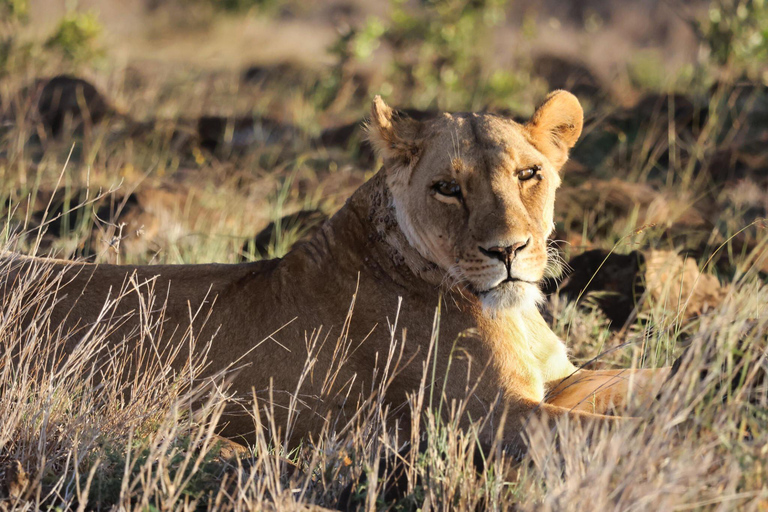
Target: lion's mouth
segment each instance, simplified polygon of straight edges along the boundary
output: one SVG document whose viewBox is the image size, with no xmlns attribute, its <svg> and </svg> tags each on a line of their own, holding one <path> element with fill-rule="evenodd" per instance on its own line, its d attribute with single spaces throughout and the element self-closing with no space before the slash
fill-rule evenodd
<svg viewBox="0 0 768 512">
<path fill-rule="evenodd" d="M 480 296 L 505 288 L 507 286 L 517 283 L 524 283 L 534 285 L 538 284 L 536 282 L 510 276 L 508 277 L 496 285 L 490 288 L 483 290 L 478 290 L 472 286 L 472 291 L 475 295 Z"/>
</svg>

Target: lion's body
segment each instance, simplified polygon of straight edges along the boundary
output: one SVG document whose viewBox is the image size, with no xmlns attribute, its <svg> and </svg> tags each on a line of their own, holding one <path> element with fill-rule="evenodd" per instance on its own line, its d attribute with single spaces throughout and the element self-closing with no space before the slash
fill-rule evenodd
<svg viewBox="0 0 768 512">
<path fill-rule="evenodd" d="M 544 142 L 536 147 L 536 130 L 547 129 L 546 124 L 518 125 L 493 116 L 444 117 L 429 127 L 404 126 L 395 134 L 397 120 L 380 105 L 374 107 L 374 141 L 385 158 L 385 169 L 358 190 L 312 240 L 297 245 L 284 259 L 236 265 L 125 266 L 83 264 L 16 257 L 4 260 L 11 270 L 0 276 L 0 296 L 7 297 L 24 272 L 35 266 L 54 265 L 53 277 L 65 271 L 50 325 L 64 325 L 64 331 L 96 322 L 106 300 L 127 289 L 112 318 L 129 315 L 108 337 L 115 350 L 140 322 L 139 310 L 157 311 L 165 305 L 162 344 L 174 346 L 190 326 L 200 348 L 213 336 L 207 373 L 235 367 L 232 390 L 246 400 L 253 394 L 274 400 L 277 425 L 283 425 L 288 417 L 282 408 L 297 396 L 299 412 L 291 435 L 294 441 L 317 428 L 319 417 L 344 421 L 356 413 L 359 395 L 368 396 L 382 375 L 392 338 L 405 339 L 399 372 L 388 388 L 386 399 L 401 416 L 407 416 L 406 398 L 419 387 L 428 357 L 436 310 L 440 306 L 438 342 L 432 356 L 436 380 L 449 400 L 467 398 L 467 418 L 478 419 L 500 399 L 509 413 L 506 438 L 513 443 L 530 413 L 540 409 L 554 417 L 575 410 L 603 413 L 625 399 L 627 382 L 608 382 L 616 373 L 588 375 L 587 386 L 576 386 L 577 369 L 568 361 L 565 346 L 544 323 L 537 310 L 535 281 L 541 279 L 547 259 L 546 237 L 551 229 L 555 189 L 559 185 L 557 153 Z M 394 153 L 401 139 L 428 141 L 432 136 L 444 145 L 449 131 L 456 130 L 455 152 L 445 157 L 456 173 L 475 168 L 475 181 L 464 181 L 467 195 L 458 206 L 441 197 L 429 208 L 452 208 L 427 212 L 405 188 L 419 189 L 420 178 L 432 185 L 432 169 L 445 166 L 423 149 L 424 165 L 403 161 Z M 493 170 L 508 164 L 488 159 L 500 149 L 517 166 L 542 161 L 542 181 L 510 189 Z M 506 262 L 510 282 L 496 276 L 499 265 L 476 250 L 524 232 L 528 241 L 513 263 Z M 225 420 L 225 435 L 246 436 L 254 429 L 253 417 L 234 408 Z M 470 237 L 483 238 L 461 241 L 453 225 L 464 214 Z M 584 404 L 585 397 L 606 391 L 599 407 Z M 298 386 L 314 339 L 313 366 Z M 331 382 L 325 376 L 345 358 Z M 482 202 L 471 203 L 470 191 L 482 196 Z M 547 396 L 557 387 L 564 401 Z M 483 214 L 474 219 L 471 204 Z M 155 303 L 139 307 L 150 295 Z M 424 167 L 422 179 L 412 169 Z M 71 350 L 81 336 L 71 336 Z M 336 352 L 338 345 L 347 347 L 347 353 Z M 514 138 L 514 147 L 501 146 Z M 436 145 L 435 156 L 445 150 Z"/>
</svg>

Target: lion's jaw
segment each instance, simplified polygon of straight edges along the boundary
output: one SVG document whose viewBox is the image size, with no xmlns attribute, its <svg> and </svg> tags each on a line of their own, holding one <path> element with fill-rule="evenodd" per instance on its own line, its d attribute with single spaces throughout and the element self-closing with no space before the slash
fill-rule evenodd
<svg viewBox="0 0 768 512">
<path fill-rule="evenodd" d="M 573 96 L 562 92 L 554 95 L 540 108 L 530 123 L 521 125 L 503 117 L 486 114 L 446 114 L 428 122 L 399 118 L 379 100 L 375 102 L 372 114 L 371 139 L 384 157 L 386 184 L 399 229 L 409 248 L 419 254 L 419 259 L 410 258 L 416 267 L 423 267 L 426 262 L 439 270 L 436 284 L 468 291 L 475 295 L 488 310 L 535 307 L 541 296 L 538 286 L 548 264 L 547 238 L 553 227 L 554 195 L 560 183 L 559 170 L 581 128 L 581 108 Z"/>
</svg>

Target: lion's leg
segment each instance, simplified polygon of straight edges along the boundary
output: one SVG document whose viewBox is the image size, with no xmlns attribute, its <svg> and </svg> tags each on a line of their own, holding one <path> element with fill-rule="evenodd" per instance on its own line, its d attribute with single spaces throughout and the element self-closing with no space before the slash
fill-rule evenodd
<svg viewBox="0 0 768 512">
<path fill-rule="evenodd" d="M 587 427 L 595 427 L 595 432 L 601 431 L 602 427 L 636 422 L 637 418 L 607 415 L 569 408 L 542 402 L 543 403 L 526 403 L 527 413 L 517 418 L 508 418 L 511 420 L 505 428 L 502 439 L 495 438 L 499 443 L 490 441 L 487 436 L 480 435 L 480 448 L 485 454 L 493 453 L 494 448 L 501 448 L 507 455 L 518 461 L 523 459 L 527 453 L 530 443 L 530 439 L 536 430 L 541 429 L 552 432 L 556 432 L 559 423 L 565 420 L 572 425 L 578 424 Z M 593 431 L 588 430 L 590 439 Z"/>
<path fill-rule="evenodd" d="M 555 430 L 561 420 L 566 419 L 569 423 L 595 426 L 616 425 L 634 421 L 638 419 L 626 417 L 596 413 L 585 410 L 573 409 L 549 403 L 509 397 L 505 404 L 497 404 L 497 410 L 490 416 L 486 416 L 481 423 L 477 438 L 479 442 L 479 448 L 486 453 L 490 453 L 500 448 L 507 454 L 516 459 L 522 459 L 527 452 L 530 429 L 543 428 L 549 430 Z M 467 428 L 469 422 L 460 426 Z M 479 418 L 475 414 L 474 419 Z"/>
<path fill-rule="evenodd" d="M 670 372 L 670 367 L 654 369 L 589 370 L 579 370 L 572 375 L 560 381 L 551 383 L 551 388 L 547 395 L 546 403 L 572 410 L 600 414 L 609 414 L 626 407 L 631 399 L 636 399 L 650 402 L 658 393 Z"/>
</svg>

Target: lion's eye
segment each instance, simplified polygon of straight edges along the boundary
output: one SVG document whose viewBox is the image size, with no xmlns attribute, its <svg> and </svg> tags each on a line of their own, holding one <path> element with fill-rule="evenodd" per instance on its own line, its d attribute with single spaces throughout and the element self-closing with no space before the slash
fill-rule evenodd
<svg viewBox="0 0 768 512">
<path fill-rule="evenodd" d="M 518 172 L 517 176 L 520 181 L 526 181 L 532 178 L 538 174 L 541 170 L 541 165 L 536 165 L 529 168 L 522 170 Z"/>
<path fill-rule="evenodd" d="M 433 185 L 433 189 L 439 194 L 449 197 L 461 198 L 461 186 L 454 180 L 449 181 L 439 181 Z"/>
</svg>

